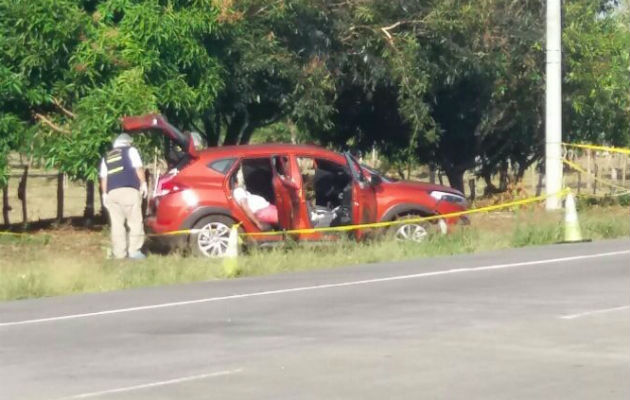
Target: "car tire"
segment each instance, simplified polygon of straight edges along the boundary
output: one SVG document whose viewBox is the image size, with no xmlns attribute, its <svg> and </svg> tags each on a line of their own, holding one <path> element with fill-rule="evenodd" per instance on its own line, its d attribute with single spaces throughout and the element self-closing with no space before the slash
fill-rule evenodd
<svg viewBox="0 0 630 400">
<path fill-rule="evenodd" d="M 396 218 L 396 221 L 402 221 L 391 226 L 388 231 L 389 236 L 399 241 L 407 241 L 419 243 L 424 243 L 429 236 L 437 234 L 444 234 L 447 232 L 446 223 L 442 219 L 430 221 L 415 222 L 403 223 L 404 220 L 412 220 L 421 218 L 425 216 L 413 214 L 415 215 L 407 215 Z"/>
<path fill-rule="evenodd" d="M 232 226 L 236 223 L 232 218 L 222 215 L 210 215 L 201 219 L 194 225 L 189 244 L 192 255 L 199 257 L 216 258 L 223 258 L 228 248 L 228 240 Z"/>
</svg>

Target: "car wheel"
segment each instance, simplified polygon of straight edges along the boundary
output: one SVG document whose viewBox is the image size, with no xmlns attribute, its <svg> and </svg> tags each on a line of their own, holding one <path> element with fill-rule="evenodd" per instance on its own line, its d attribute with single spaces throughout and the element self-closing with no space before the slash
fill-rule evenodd
<svg viewBox="0 0 630 400">
<path fill-rule="evenodd" d="M 196 256 L 200 256 L 212 258 L 220 258 L 224 257 L 227 251 L 231 227 L 235 224 L 234 220 L 228 217 L 221 215 L 212 215 L 203 218 L 194 225 L 193 229 L 194 233 L 191 236 L 190 245 L 192 254 Z"/>
<path fill-rule="evenodd" d="M 391 234 L 397 241 L 412 241 L 418 243 L 422 243 L 431 235 L 437 233 L 445 234 L 447 230 L 445 220 L 440 219 L 436 221 L 430 221 L 402 223 L 393 225 L 390 229 Z M 410 215 L 408 216 L 401 217 L 397 220 L 404 220 L 406 219 L 411 220 L 421 218 L 421 216 L 415 215 Z"/>
</svg>

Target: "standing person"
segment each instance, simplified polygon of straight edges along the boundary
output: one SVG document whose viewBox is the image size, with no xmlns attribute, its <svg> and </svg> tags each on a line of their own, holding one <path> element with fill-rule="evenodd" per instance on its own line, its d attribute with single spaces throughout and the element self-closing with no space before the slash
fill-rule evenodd
<svg viewBox="0 0 630 400">
<path fill-rule="evenodd" d="M 107 208 L 111 224 L 111 236 L 113 256 L 117 259 L 129 258 L 139 260 L 147 258 L 141 251 L 144 241 L 144 234 L 142 212 L 142 199 L 147 197 L 148 192 L 145 178 L 143 165 L 138 150 L 132 146 L 133 139 L 126 133 L 121 133 L 113 143 L 113 149 L 101 160 L 100 171 L 101 188 L 103 195 L 103 204 Z M 129 236 L 128 241 L 125 221 L 129 229 Z"/>
</svg>

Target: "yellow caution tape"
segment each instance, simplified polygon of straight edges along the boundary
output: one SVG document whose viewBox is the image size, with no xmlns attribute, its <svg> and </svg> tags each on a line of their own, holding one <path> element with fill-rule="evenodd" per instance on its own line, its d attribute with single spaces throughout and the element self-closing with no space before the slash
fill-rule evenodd
<svg viewBox="0 0 630 400">
<path fill-rule="evenodd" d="M 408 219 L 383 222 L 332 227 L 297 229 L 290 230 L 250 233 L 242 233 L 241 236 L 247 236 L 252 237 L 286 235 L 318 233 L 337 232 L 346 232 L 363 229 L 384 228 L 396 225 L 412 223 L 416 223 L 454 218 L 474 214 L 483 213 L 531 204 L 540 202 L 554 196 L 564 196 L 571 190 L 565 189 L 558 193 L 538 196 L 511 202 L 458 212 Z M 578 148 L 603 151 L 607 151 L 625 154 L 630 154 L 630 149 L 619 148 L 585 144 L 579 144 L 563 143 L 564 146 Z M 198 232 L 198 230 L 192 229 L 188 229 L 155 234 L 151 234 L 145 235 L 150 237 L 173 236 L 189 234 Z M 630 192 L 626 188 L 616 185 L 594 176 L 594 179 L 606 185 L 624 190 L 626 192 L 616 195 L 623 195 Z M 587 173 L 584 169 L 569 160 L 563 159 L 563 162 L 572 168 L 583 173 Z M 22 236 L 26 234 L 7 232 L 0 232 L 0 235 Z"/>
<path fill-rule="evenodd" d="M 346 232 L 363 229 L 386 228 L 391 226 L 432 221 L 443 219 L 448 219 L 475 214 L 484 213 L 532 204 L 540 202 L 554 196 L 564 196 L 571 190 L 565 189 L 560 192 L 555 194 L 537 196 L 506 203 L 499 204 L 463 211 L 445 214 L 441 214 L 424 217 L 412 218 L 407 219 L 363 224 L 350 225 L 333 227 L 312 228 L 250 233 L 241 233 L 240 235 L 246 237 L 275 236 L 284 235 L 305 234 L 318 233 L 341 232 Z M 187 229 L 162 233 L 147 234 L 148 237 L 158 237 L 184 235 L 198 232 L 198 229 Z M 27 236 L 25 233 L 0 232 L 0 235 Z"/>
<path fill-rule="evenodd" d="M 567 188 L 558 193 L 550 195 L 543 195 L 506 203 L 458 212 L 416 218 L 383 222 L 332 227 L 298 229 L 282 231 L 247 233 L 241 235 L 246 236 L 254 237 L 265 236 L 300 234 L 335 232 L 345 232 L 363 229 L 384 228 L 396 225 L 401 225 L 411 223 L 415 223 L 454 218 L 473 214 L 489 212 L 509 208 L 516 207 L 539 202 L 554 196 L 565 196 L 569 191 Z"/>
<path fill-rule="evenodd" d="M 160 233 L 147 234 L 144 236 L 150 237 L 171 236 L 183 235 L 186 234 L 195 233 L 199 230 L 187 229 L 189 230 L 182 230 Z"/>
<path fill-rule="evenodd" d="M 455 218 L 472 214 L 483 213 L 531 204 L 540 202 L 554 196 L 564 196 L 571 190 L 565 189 L 560 192 L 555 194 L 538 196 L 506 203 L 458 212 L 443 214 L 400 220 L 361 224 L 332 227 L 312 228 L 262 232 L 242 233 L 239 236 L 248 237 L 278 236 L 285 235 L 339 232 L 346 232 L 363 229 L 386 228 L 391 226 L 432 221 L 443 219 Z M 147 236 L 152 237 L 173 236 L 197 233 L 199 229 L 187 229 L 162 233 L 148 234 Z"/>
<path fill-rule="evenodd" d="M 581 144 L 563 143 L 564 146 L 584 149 L 613 152 L 617 153 L 626 154 L 630 154 L 630 149 L 623 148 L 611 147 L 595 145 L 585 144 Z"/>
<path fill-rule="evenodd" d="M 625 192 L 625 193 L 619 195 L 623 195 L 628 193 L 629 189 L 625 187 L 606 181 L 608 180 L 602 179 L 600 178 L 591 173 L 592 174 L 590 174 L 578 165 L 566 159 L 563 159 L 563 162 L 570 167 L 582 173 L 588 174 L 589 175 L 596 181 L 613 188 L 619 189 Z"/>
</svg>

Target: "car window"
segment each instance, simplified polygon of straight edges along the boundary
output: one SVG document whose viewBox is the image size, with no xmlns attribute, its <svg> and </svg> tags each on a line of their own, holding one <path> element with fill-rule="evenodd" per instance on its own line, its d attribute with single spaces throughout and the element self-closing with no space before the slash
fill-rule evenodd
<svg viewBox="0 0 630 400">
<path fill-rule="evenodd" d="M 227 159 L 223 159 L 217 160 L 209 164 L 208 163 L 208 167 L 222 174 L 226 174 L 232 166 L 236 160 L 235 158 L 225 158 Z"/>
<path fill-rule="evenodd" d="M 289 158 L 286 156 L 274 156 L 273 159 L 274 166 L 277 173 L 283 177 L 289 179 L 291 176 L 290 171 L 290 167 Z"/>
</svg>

